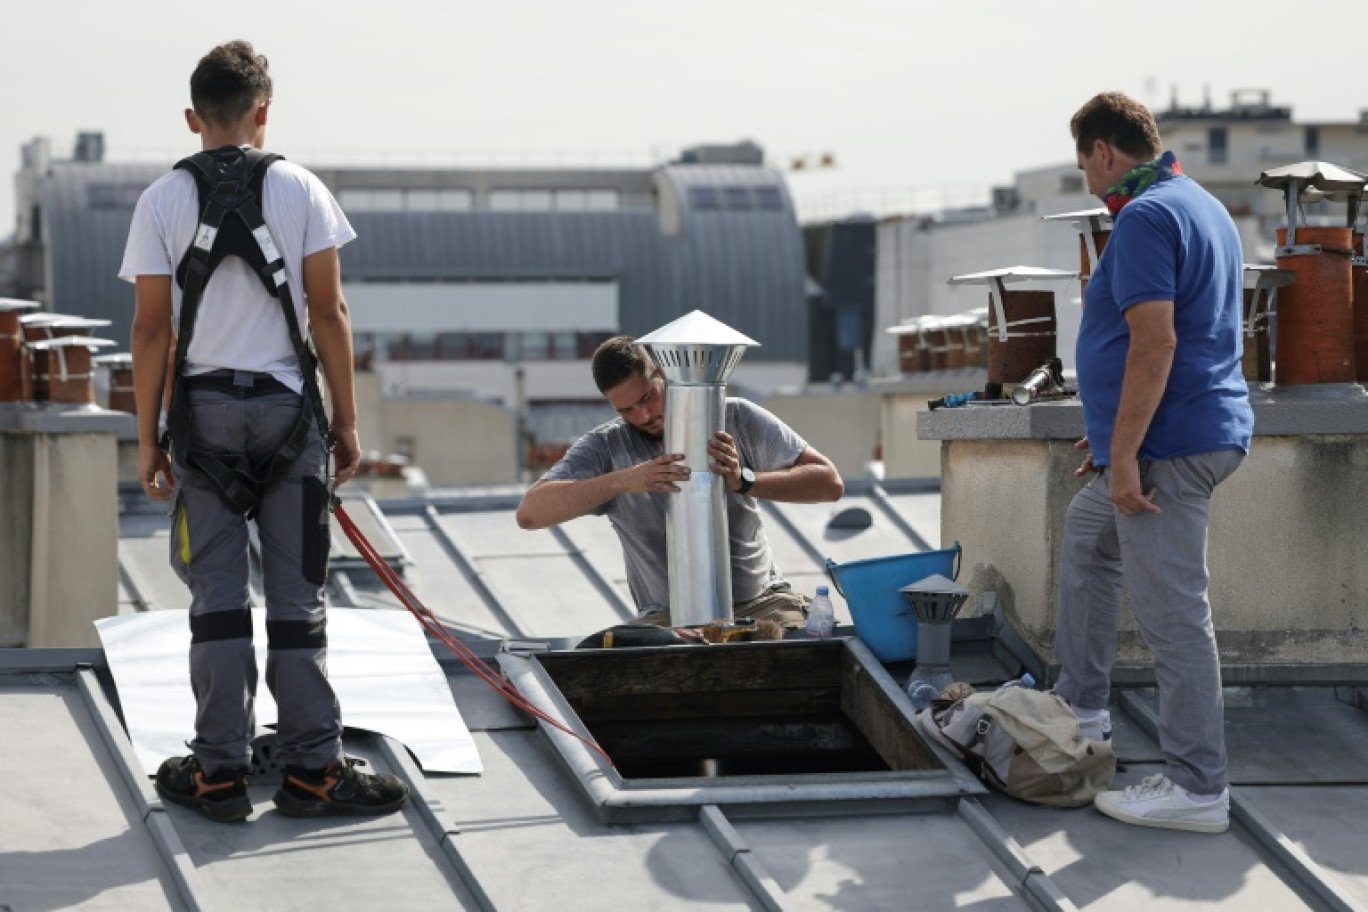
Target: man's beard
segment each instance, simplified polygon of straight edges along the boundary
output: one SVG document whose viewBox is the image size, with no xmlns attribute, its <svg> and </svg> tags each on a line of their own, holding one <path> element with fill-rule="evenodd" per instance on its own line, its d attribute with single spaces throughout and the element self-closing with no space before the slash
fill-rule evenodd
<svg viewBox="0 0 1368 912">
<path fill-rule="evenodd" d="M 658 444 L 663 443 L 664 433 L 664 422 L 661 421 L 661 431 L 655 433 L 648 431 L 637 425 L 628 423 L 628 426 L 634 431 L 647 440 Z"/>
</svg>

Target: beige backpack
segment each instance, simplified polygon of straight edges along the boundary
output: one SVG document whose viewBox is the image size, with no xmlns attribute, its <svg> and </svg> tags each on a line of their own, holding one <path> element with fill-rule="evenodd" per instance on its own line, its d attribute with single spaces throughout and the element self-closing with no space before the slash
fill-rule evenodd
<svg viewBox="0 0 1368 912">
<path fill-rule="evenodd" d="M 1068 704 L 1054 694 L 1016 686 L 989 692 L 975 693 L 953 702 L 938 700 L 920 714 L 922 727 L 958 754 L 982 781 L 1020 800 L 1052 806 L 1075 807 L 1090 803 L 1095 795 L 1111 786 L 1117 765 L 1110 741 L 1094 741 L 1080 736 L 1078 721 Z"/>
</svg>

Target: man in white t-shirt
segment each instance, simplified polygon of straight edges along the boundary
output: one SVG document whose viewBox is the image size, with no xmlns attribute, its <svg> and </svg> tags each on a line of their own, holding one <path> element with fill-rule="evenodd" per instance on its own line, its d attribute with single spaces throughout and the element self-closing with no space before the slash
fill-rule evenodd
<svg viewBox="0 0 1368 912">
<path fill-rule="evenodd" d="M 174 169 L 151 185 L 137 203 L 119 277 L 137 286 L 132 346 L 139 433 L 139 480 L 150 499 L 172 502 L 171 564 L 192 591 L 190 669 L 197 705 L 192 755 L 167 759 L 155 777 L 160 796 L 221 822 L 245 820 L 253 810 L 245 776 L 250 766 L 257 675 L 249 597 L 249 521 L 257 524 L 269 635 L 265 678 L 278 706 L 279 760 L 286 776 L 273 801 L 283 813 L 298 816 L 383 814 L 403 806 L 408 788 L 394 776 L 362 774 L 343 753 L 341 712 L 326 673 L 326 620 L 322 594 L 327 555 L 327 448 L 319 428 L 310 420 L 297 456 L 259 485 L 251 512 L 234 508 L 204 466 L 247 466 L 247 477 L 264 477 L 252 468 L 268 464 L 300 426 L 308 390 L 281 302 L 291 299 L 300 334 L 311 331 L 329 394 L 336 487 L 354 475 L 359 461 L 350 322 L 341 287 L 338 249 L 356 236 L 328 189 L 311 172 L 282 160 L 267 167 L 258 201 L 291 293 L 274 298 L 241 255 L 226 256 L 210 273 L 192 320 L 182 325 L 182 282 L 176 274 L 192 244 L 214 236 L 200 227 L 201 202 L 196 179 L 188 170 Z M 206 150 L 228 155 L 262 147 L 272 94 L 267 60 L 243 40 L 217 46 L 201 59 L 190 79 L 192 105 L 184 117 Z M 189 340 L 176 382 L 189 419 L 186 440 L 173 440 L 174 463 L 159 443 L 159 421 L 169 352 L 177 333 Z"/>
</svg>

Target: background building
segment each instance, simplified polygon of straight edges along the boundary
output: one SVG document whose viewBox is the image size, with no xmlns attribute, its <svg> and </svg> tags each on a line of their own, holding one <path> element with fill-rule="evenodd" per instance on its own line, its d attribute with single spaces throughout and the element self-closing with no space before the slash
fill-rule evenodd
<svg viewBox="0 0 1368 912">
<path fill-rule="evenodd" d="M 811 224 L 803 227 L 808 273 L 813 282 L 811 288 L 813 295 L 810 326 L 811 350 L 808 365 L 808 379 L 822 382 L 836 375 L 847 378 L 861 378 L 866 373 L 875 333 L 876 222 L 872 216 L 856 214 L 838 221 Z"/>
<path fill-rule="evenodd" d="M 734 377 L 737 388 L 756 397 L 804 382 L 808 357 L 808 296 L 802 240 L 783 175 L 765 165 L 762 148 L 746 143 L 689 148 L 674 162 L 640 169 L 521 169 L 345 168 L 309 165 L 336 195 L 360 236 L 342 254 L 344 292 L 351 308 L 359 362 L 378 377 L 377 408 L 398 400 L 477 400 L 516 414 L 519 437 L 515 461 L 535 469 L 608 413 L 591 381 L 587 360 L 600 341 L 616 333 L 643 334 L 697 308 L 762 342 Z M 70 159 L 55 158 L 43 137 L 26 144 L 16 182 L 19 214 L 15 239 L 4 258 L 13 296 L 37 299 L 53 311 L 109 319 L 108 337 L 127 345 L 133 310 L 133 289 L 116 278 L 134 206 L 145 188 L 167 165 L 106 162 L 101 133 L 83 133 Z M 365 437 L 362 444 L 387 452 L 428 451 L 410 433 Z"/>
<path fill-rule="evenodd" d="M 1074 160 L 1059 164 L 1017 172 L 1013 186 L 995 189 L 991 206 L 880 221 L 878 231 L 875 332 L 871 368 L 876 377 L 898 374 L 896 341 L 882 330 L 923 314 L 954 314 L 989 304 L 983 286 L 947 286 L 951 276 L 1016 265 L 1072 270 L 1079 269 L 1078 239 L 1068 222 L 1042 222 L 1043 216 L 1099 207 L 1100 203 L 1087 192 Z M 1166 149 L 1176 152 L 1184 171 L 1226 205 L 1241 235 L 1246 263 L 1273 263 L 1275 230 L 1286 223 L 1283 195 L 1257 186 L 1262 171 L 1306 160 L 1321 160 L 1368 173 L 1368 111 L 1355 122 L 1294 122 L 1291 107 L 1271 105 L 1268 90 L 1233 93 L 1229 108 L 1218 109 L 1207 99 L 1201 106 L 1183 107 L 1175 99 L 1167 109 L 1154 111 Z M 1053 283 L 1020 286 L 1055 289 L 1059 324 L 1058 353 L 1070 368 L 1081 310 L 1078 285 Z M 1307 204 L 1307 222 L 1342 224 L 1344 205 Z"/>
</svg>

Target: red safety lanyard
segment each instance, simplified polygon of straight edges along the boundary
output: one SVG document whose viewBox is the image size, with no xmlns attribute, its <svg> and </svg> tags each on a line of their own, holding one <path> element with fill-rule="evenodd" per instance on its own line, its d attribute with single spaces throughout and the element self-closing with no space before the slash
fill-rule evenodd
<svg viewBox="0 0 1368 912">
<path fill-rule="evenodd" d="M 376 551 L 344 509 L 339 499 L 333 496 L 331 507 L 343 531 L 369 565 L 427 632 L 447 646 L 464 665 L 514 706 L 584 743 L 599 753 L 612 766 L 612 760 L 596 742 L 579 734 L 536 706 L 498 672 L 481 659 L 463 643 L 449 632 L 407 586 L 394 569 Z"/>
</svg>

